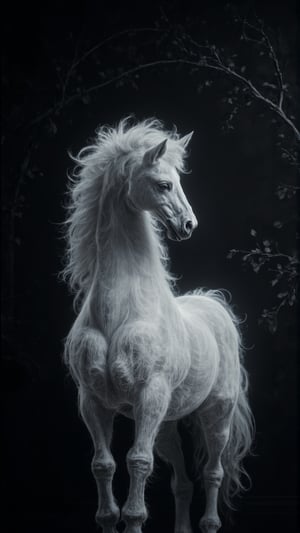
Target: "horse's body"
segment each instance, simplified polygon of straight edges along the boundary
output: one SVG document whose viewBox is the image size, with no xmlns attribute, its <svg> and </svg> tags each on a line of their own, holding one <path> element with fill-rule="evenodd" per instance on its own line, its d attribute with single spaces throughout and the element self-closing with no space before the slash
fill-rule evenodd
<svg viewBox="0 0 300 533">
<path fill-rule="evenodd" d="M 144 500 L 144 485 L 153 468 L 153 447 L 172 464 L 174 471 L 173 489 L 176 503 L 176 533 L 191 533 L 189 506 L 192 494 L 192 485 L 185 472 L 176 421 L 189 414 L 194 428 L 200 428 L 205 442 L 196 442 L 196 448 L 203 448 L 206 459 L 204 473 L 207 502 L 205 514 L 201 521 L 202 531 L 211 533 L 221 527 L 217 511 L 218 489 L 222 485 L 224 500 L 228 503 L 233 488 L 240 489 L 241 460 L 249 449 L 251 441 L 251 415 L 246 396 L 246 377 L 239 358 L 240 340 L 233 315 L 218 292 L 208 291 L 175 297 L 171 278 L 166 269 L 166 256 L 156 224 L 156 218 L 165 226 L 169 237 L 178 240 L 189 237 L 197 222 L 180 186 L 177 170 L 183 170 L 183 158 L 190 135 L 180 140 L 177 135 L 162 131 L 158 122 L 148 121 L 129 128 L 123 120 L 116 130 L 100 130 L 98 142 L 78 157 L 80 169 L 72 189 L 71 214 L 69 220 L 69 261 L 66 272 L 82 300 L 80 311 L 66 342 L 66 360 L 79 389 L 81 413 L 93 439 L 95 450 L 92 468 L 98 487 L 99 503 L 96 519 L 106 533 L 113 533 L 120 514 L 112 495 L 112 481 L 115 465 L 110 449 L 114 413 L 119 412 L 135 419 L 135 442 L 127 456 L 130 484 L 128 499 L 122 511 L 122 517 L 127 524 L 127 533 L 138 533 L 146 515 Z"/>
</svg>

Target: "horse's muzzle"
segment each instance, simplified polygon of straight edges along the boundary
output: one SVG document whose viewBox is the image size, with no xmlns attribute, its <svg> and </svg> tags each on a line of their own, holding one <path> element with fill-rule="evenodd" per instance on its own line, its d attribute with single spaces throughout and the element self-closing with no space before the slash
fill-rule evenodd
<svg viewBox="0 0 300 533">
<path fill-rule="evenodd" d="M 172 240 L 179 241 L 189 239 L 191 236 L 193 231 L 198 225 L 197 219 L 194 217 L 192 218 L 187 218 L 183 220 L 180 226 L 175 225 L 171 220 L 167 221 L 169 222 L 167 229 L 167 236 Z"/>
</svg>

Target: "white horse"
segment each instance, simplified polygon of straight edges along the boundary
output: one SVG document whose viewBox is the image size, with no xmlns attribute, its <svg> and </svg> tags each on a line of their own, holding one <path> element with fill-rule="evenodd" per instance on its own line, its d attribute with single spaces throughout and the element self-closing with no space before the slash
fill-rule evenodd
<svg viewBox="0 0 300 533">
<path fill-rule="evenodd" d="M 192 533 L 189 513 L 193 485 L 186 473 L 177 422 L 185 416 L 194 432 L 197 465 L 202 472 L 206 495 L 206 510 L 199 524 L 204 533 L 213 533 L 221 527 L 217 506 L 219 489 L 224 502 L 229 506 L 233 495 L 243 488 L 241 476 L 245 474 L 241 461 L 249 451 L 253 432 L 252 417 L 247 398 L 247 377 L 240 360 L 240 339 L 235 318 L 219 291 L 199 291 L 179 297 L 175 296 L 174 281 L 167 269 L 167 254 L 162 244 L 163 226 L 169 238 L 178 241 L 189 238 L 198 222 L 181 187 L 179 173 L 183 173 L 187 146 L 192 134 L 180 138 L 176 131 L 167 132 L 155 118 L 131 125 L 126 118 L 116 128 L 100 127 L 94 144 L 81 150 L 76 160 L 78 166 L 70 185 L 70 199 L 66 233 L 68 244 L 67 262 L 64 272 L 76 296 L 79 312 L 66 341 L 65 360 L 78 387 L 80 412 L 92 438 L 95 452 L 92 462 L 92 471 L 96 481 L 99 499 L 96 520 L 105 533 L 115 533 L 120 514 L 112 492 L 112 481 L 116 465 L 110 450 L 114 417 L 117 411 L 135 420 L 134 444 L 127 454 L 127 464 L 130 477 L 129 495 L 120 515 L 127 525 L 125 533 L 139 533 L 147 515 L 144 499 L 145 483 L 153 468 L 153 448 L 172 465 L 174 474 L 172 485 L 176 507 L 175 533 Z"/>
</svg>

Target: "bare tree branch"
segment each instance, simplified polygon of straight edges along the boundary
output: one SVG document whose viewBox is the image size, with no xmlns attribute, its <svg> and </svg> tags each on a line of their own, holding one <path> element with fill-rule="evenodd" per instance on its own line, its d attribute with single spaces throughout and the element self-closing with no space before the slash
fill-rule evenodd
<svg viewBox="0 0 300 533">
<path fill-rule="evenodd" d="M 278 102 L 275 102 L 265 95 L 262 92 L 250 79 L 233 67 L 224 62 L 215 46 L 207 44 L 200 44 L 190 35 L 184 32 L 175 41 L 184 57 L 178 57 L 173 59 L 161 58 L 143 63 L 132 67 L 91 86 L 70 95 L 66 97 L 66 86 L 73 71 L 90 56 L 108 43 L 122 36 L 135 33 L 148 31 L 161 32 L 163 28 L 148 28 L 128 29 L 111 35 L 88 50 L 72 63 L 67 75 L 61 100 L 52 106 L 47 110 L 33 119 L 29 125 L 30 127 L 39 123 L 53 114 L 58 113 L 66 106 L 75 101 L 85 96 L 152 67 L 181 64 L 192 66 L 196 68 L 206 68 L 220 72 L 231 78 L 248 89 L 252 97 L 262 102 L 283 121 L 284 121 L 293 132 L 297 140 L 300 141 L 300 132 L 294 123 L 292 119 L 288 116 L 283 108 L 284 94 L 284 86 L 282 74 L 276 53 L 269 37 L 265 31 L 261 22 L 259 26 L 255 26 L 245 19 L 242 21 L 244 36 L 246 27 L 250 28 L 261 36 L 261 40 L 255 39 L 257 43 L 267 48 L 274 64 L 275 72 L 278 81 L 279 95 Z M 193 46 L 204 55 L 199 56 L 193 52 Z M 184 40 L 191 45 L 188 49 L 184 43 Z M 247 40 L 254 40 L 247 36 Z"/>
<path fill-rule="evenodd" d="M 252 81 L 235 69 L 225 64 L 220 55 L 216 47 L 212 45 L 202 45 L 193 40 L 191 41 L 200 49 L 205 49 L 210 51 L 210 55 L 203 55 L 199 63 L 200 66 L 221 72 L 237 81 L 247 87 L 254 98 L 263 102 L 285 122 L 293 131 L 298 141 L 300 140 L 300 132 L 296 126 L 283 109 L 284 88 L 282 75 L 277 56 L 270 40 L 263 28 L 259 29 L 256 27 L 251 25 L 256 31 L 260 31 L 265 41 L 268 48 L 274 64 L 279 86 L 279 90 L 280 94 L 278 103 L 276 103 L 266 96 L 254 85 Z M 261 44 L 261 40 L 256 42 Z"/>
<path fill-rule="evenodd" d="M 239 16 L 235 15 L 242 24 L 243 28 L 242 34 L 245 41 L 249 41 L 254 43 L 260 46 L 264 46 L 268 52 L 273 62 L 277 79 L 279 91 L 279 97 L 278 106 L 281 110 L 282 108 L 284 96 L 284 86 L 282 73 L 277 55 L 270 39 L 266 31 L 265 32 L 263 21 L 256 16 L 255 17 L 258 25 L 253 24 L 249 22 L 245 16 L 242 21 Z M 246 28 L 250 28 L 252 30 L 257 33 L 260 39 L 252 37 L 247 33 Z"/>
<path fill-rule="evenodd" d="M 149 32 L 159 32 L 164 31 L 159 28 L 145 27 L 142 28 L 128 29 L 121 31 L 115 33 L 106 38 L 92 47 L 88 50 L 82 54 L 82 56 L 78 58 L 78 60 L 74 63 L 73 68 L 76 68 L 79 64 L 83 62 L 91 55 L 110 42 L 124 35 L 128 35 L 133 34 Z"/>
<path fill-rule="evenodd" d="M 284 95 L 284 89 L 283 78 L 282 74 L 277 55 L 276 54 L 272 44 L 269 37 L 265 31 L 264 30 L 262 25 L 261 27 L 261 32 L 268 46 L 274 65 L 279 87 L 279 96 L 278 107 L 281 111 L 282 110 Z"/>
<path fill-rule="evenodd" d="M 143 70 L 153 67 L 165 65 L 184 64 L 199 67 L 199 62 L 191 61 L 179 58 L 177 59 L 163 59 L 155 61 L 151 61 L 131 68 L 90 87 L 83 89 L 79 92 L 74 93 L 64 100 L 61 100 L 33 119 L 28 126 L 28 128 L 37 124 L 54 114 L 58 113 L 66 106 L 75 101 L 80 99 L 84 96 L 97 91 L 100 89 L 113 84 L 122 79 L 125 79 Z"/>
</svg>

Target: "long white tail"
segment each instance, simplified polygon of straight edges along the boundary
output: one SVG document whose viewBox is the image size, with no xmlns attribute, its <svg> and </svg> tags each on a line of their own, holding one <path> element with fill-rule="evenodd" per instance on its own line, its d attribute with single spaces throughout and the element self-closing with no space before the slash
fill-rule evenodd
<svg viewBox="0 0 300 533">
<path fill-rule="evenodd" d="M 238 398 L 232 418 L 229 440 L 222 456 L 222 463 L 224 470 L 224 478 L 221 486 L 220 495 L 224 503 L 229 507 L 233 508 L 232 503 L 232 498 L 240 492 L 247 489 L 247 484 L 251 486 L 251 480 L 243 465 L 243 460 L 250 452 L 254 434 L 254 419 L 249 404 L 247 395 L 248 391 L 248 381 L 247 372 L 241 364 L 240 379 L 240 386 Z"/>
</svg>

